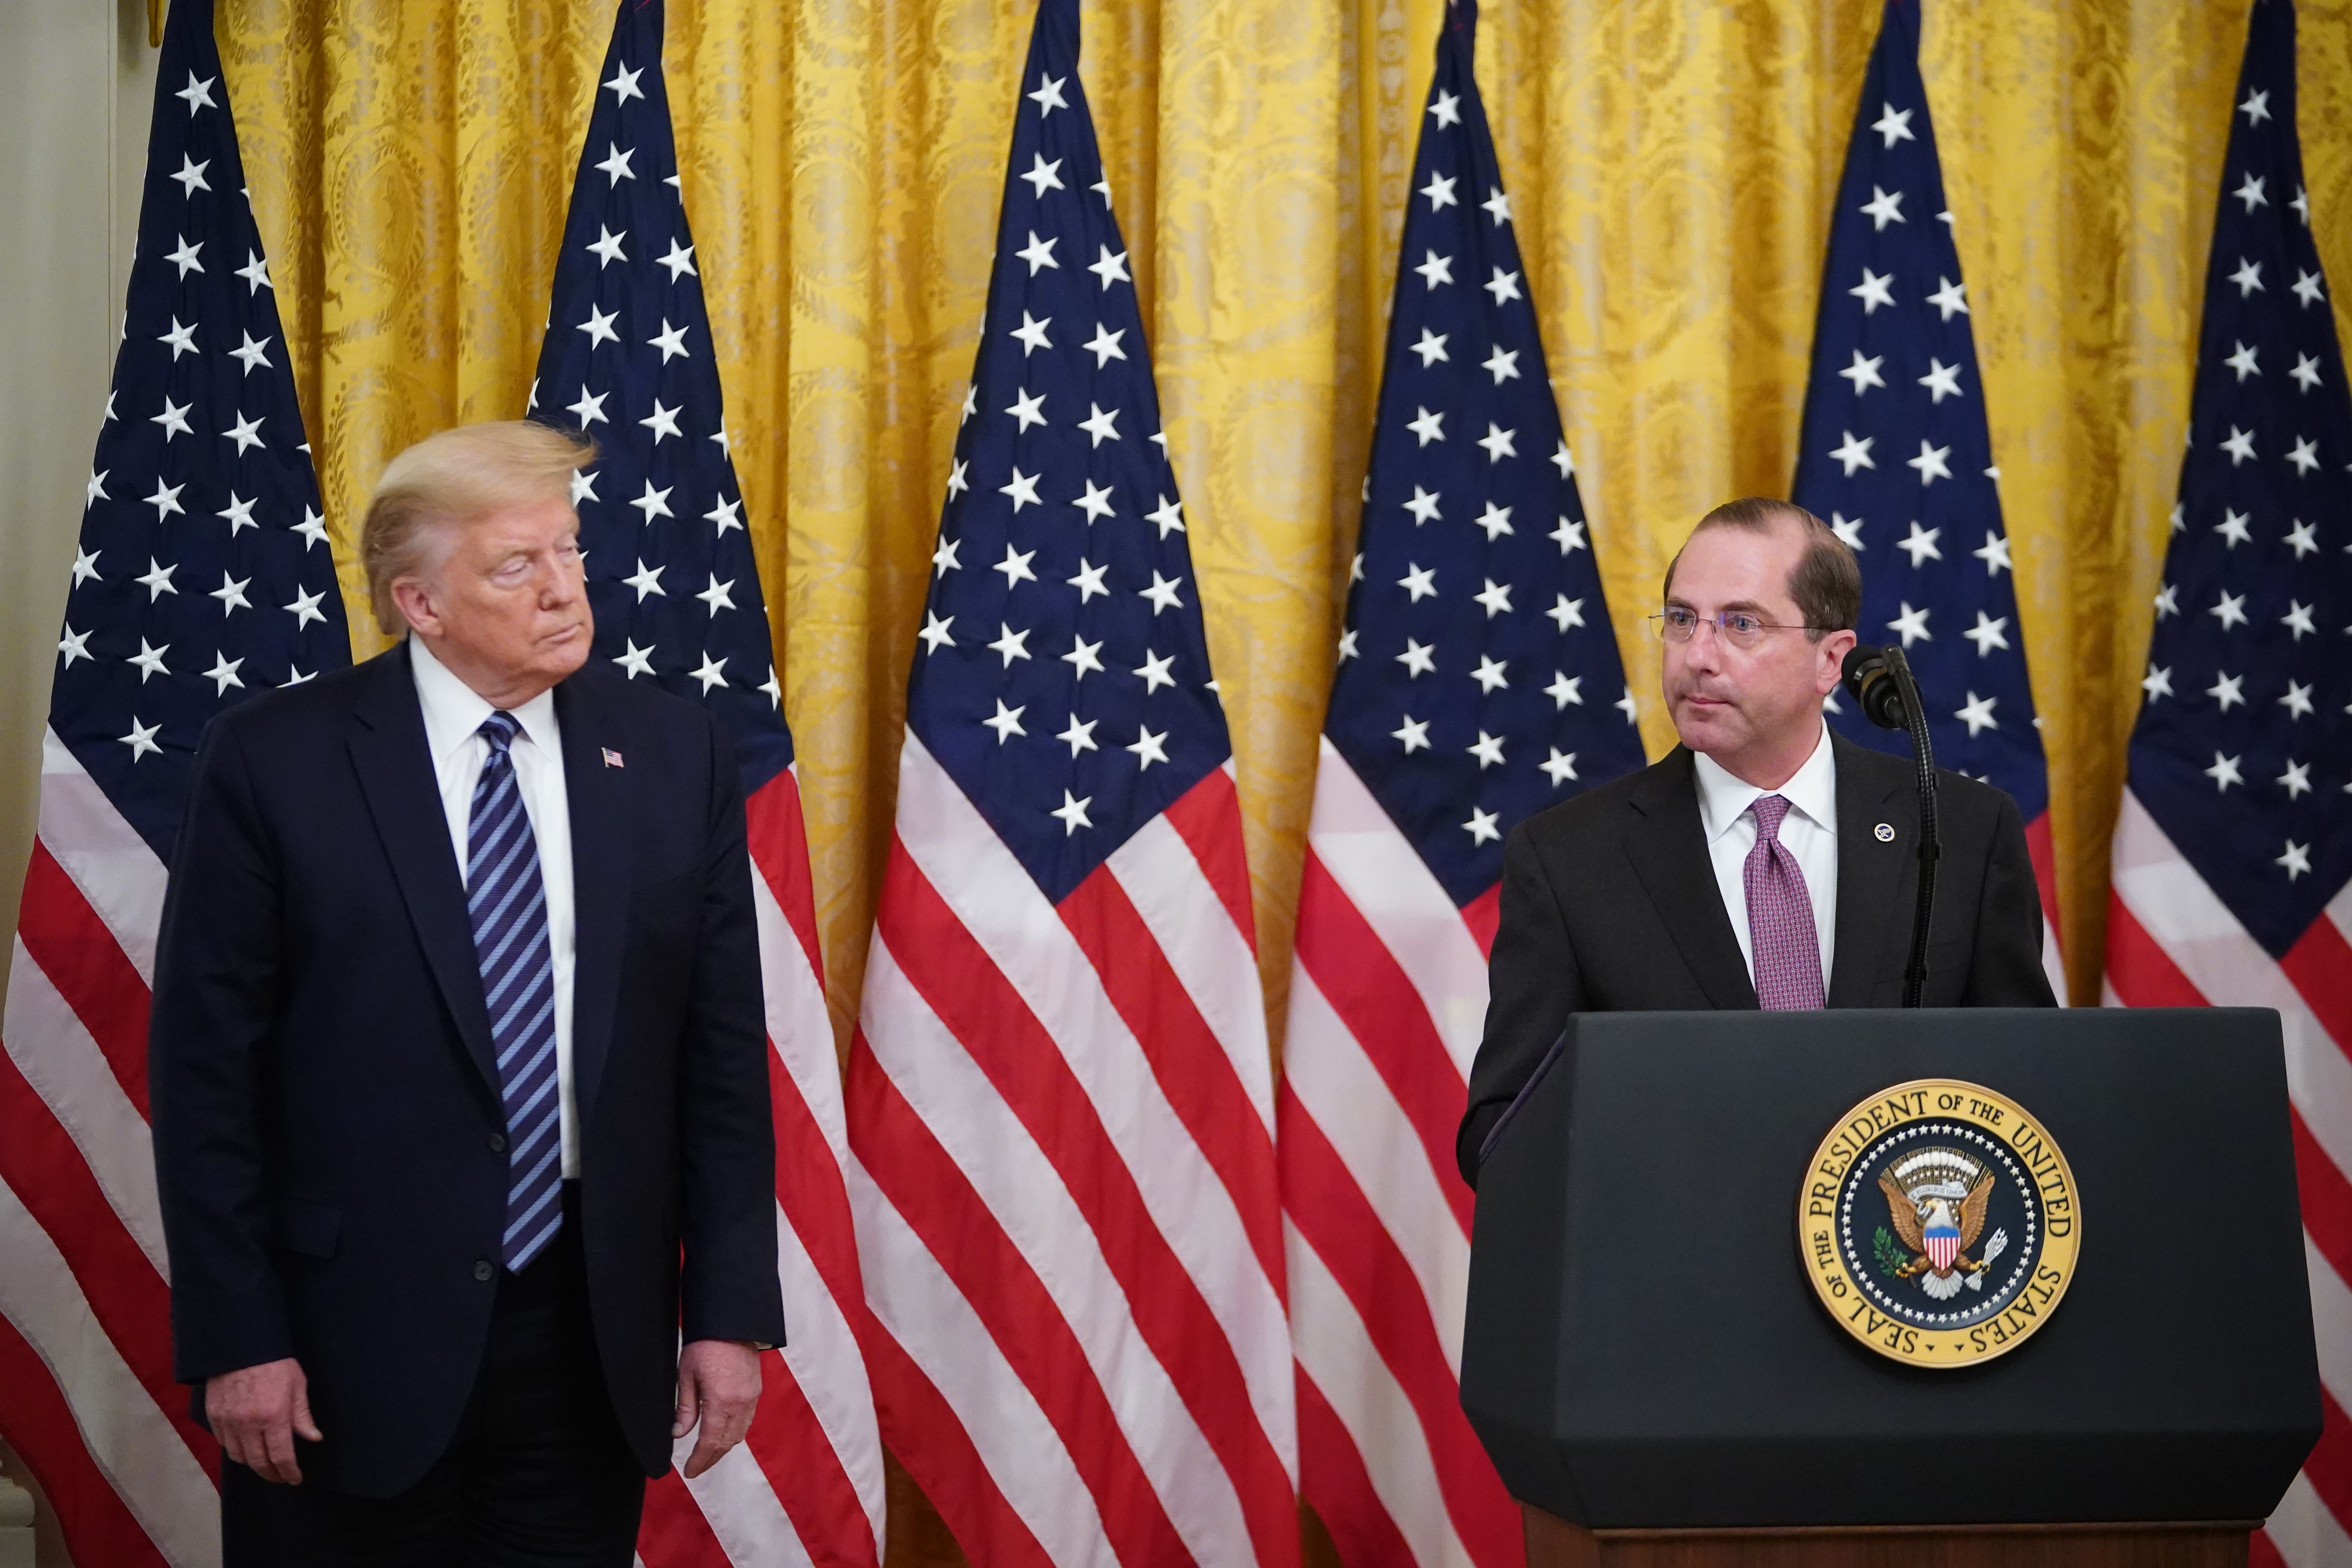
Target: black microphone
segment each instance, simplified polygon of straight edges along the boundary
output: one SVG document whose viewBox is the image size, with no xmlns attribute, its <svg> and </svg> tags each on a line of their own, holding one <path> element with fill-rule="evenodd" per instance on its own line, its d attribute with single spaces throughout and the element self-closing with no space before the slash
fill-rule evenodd
<svg viewBox="0 0 2352 1568">
<path fill-rule="evenodd" d="M 1897 731 L 1908 729 L 1908 715 L 1891 648 L 1857 644 L 1844 656 L 1842 667 L 1843 685 L 1856 700 L 1864 715 L 1876 726 Z"/>
<path fill-rule="evenodd" d="M 1864 715 L 1877 727 L 1907 731 L 1916 771 L 1920 816 L 1917 842 L 1918 870 L 1909 961 L 1906 968 L 1903 1004 L 1906 1008 L 1921 1006 L 1927 973 L 1927 947 L 1932 924 L 1937 864 L 1941 853 L 1937 805 L 1937 783 L 1930 739 L 1914 677 L 1900 647 L 1856 645 L 1842 661 L 1842 682 L 1856 700 Z"/>
</svg>

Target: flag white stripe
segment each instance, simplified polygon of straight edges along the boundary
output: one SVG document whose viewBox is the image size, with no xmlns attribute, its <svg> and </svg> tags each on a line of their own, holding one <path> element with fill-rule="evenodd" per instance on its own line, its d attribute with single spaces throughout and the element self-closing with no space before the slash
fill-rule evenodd
<svg viewBox="0 0 2352 1568">
<path fill-rule="evenodd" d="M 2316 1142 L 2338 1168 L 2352 1172 L 2352 1042 L 2336 1042 L 2327 1034 L 2275 961 L 2244 929 L 2127 789 L 2115 832 L 2113 884 L 2117 897 L 2189 981 L 2211 1002 L 2275 1008 L 2281 1014 L 2291 1094 Z"/>
<path fill-rule="evenodd" d="M 2306 1265 L 2321 1379 L 2339 1405 L 2352 1410 L 2352 1289 L 2305 1234 Z"/>
<path fill-rule="evenodd" d="M 1036 1273 L 1081 1349 L 1129 1447 L 1184 1542 L 1202 1562 L 1246 1560 L 1252 1551 L 1239 1498 L 1222 1463 L 1184 1405 L 1173 1380 L 1141 1337 L 1125 1292 L 1101 1251 L 1094 1230 L 1047 1158 L 963 1047 L 908 980 L 887 944 L 877 939 L 867 963 L 865 1030 L 878 1064 L 975 1189 L 1011 1244 Z M 939 1353 L 950 1354 L 954 1342 L 942 1335 Z"/>
<path fill-rule="evenodd" d="M 2352 1540 L 2315 1491 L 2306 1476 L 2299 1470 L 2264 1529 L 2290 1568 L 2344 1568 L 2352 1563 Z"/>
<path fill-rule="evenodd" d="M 1295 1097 L 1331 1145 L 1414 1273 L 1450 1368 L 1458 1379 L 1470 1244 L 1421 1147 L 1416 1131 L 1371 1063 L 1302 966 L 1294 970 L 1286 1050 L 1286 1079 Z M 1317 1332 L 1293 1297 L 1294 1339 L 1304 1340 Z"/>
<path fill-rule="evenodd" d="M 45 729 L 38 831 L 40 841 L 80 889 L 143 980 L 152 987 L 155 950 L 166 881 L 166 868 L 53 731 Z"/>
<path fill-rule="evenodd" d="M 1234 1067 L 1264 1126 L 1271 1132 L 1274 1113 L 1271 1058 L 1263 1009 L 1256 987 L 1232 984 L 1234 975 L 1253 972 L 1257 959 L 1181 835 L 1162 816 L 1154 817 L 1108 858 L 1107 864 Z"/>
<path fill-rule="evenodd" d="M 1067 1568 L 1097 1563 L 1115 1568 L 1117 1561 L 1093 1500 L 1050 1422 L 1014 1369 L 1006 1362 L 967 1300 L 853 1154 L 846 1170 L 868 1302 L 881 1329 L 891 1334 L 973 1438 L 981 1462 L 1012 1511 L 1024 1523 L 1054 1562 Z"/>
<path fill-rule="evenodd" d="M 1052 1037 L 1136 1182 L 1144 1205 L 1237 1352 L 1258 1421 L 1281 1449 L 1295 1444 L 1288 1369 L 1288 1327 L 1280 1297 L 1255 1258 L 1237 1204 L 1165 1096 L 1148 1058 L 1111 1003 L 1084 951 L 1024 868 L 910 731 L 902 753 L 898 827 L 907 852 L 955 916 Z"/>
<path fill-rule="evenodd" d="M 1375 1493 L 1421 1568 L 1470 1568 L 1471 1559 L 1454 1530 L 1417 1412 L 1376 1349 L 1351 1301 L 1300 1233 L 1286 1219 L 1286 1253 L 1294 1310 L 1303 1329 L 1297 1344 L 1297 1363 L 1325 1398 L 1350 1436 Z"/>
<path fill-rule="evenodd" d="M 154 1172 L 152 1137 L 147 1121 L 127 1096 L 99 1046 L 19 939 L 14 942 L 4 1030 L 0 1040 L 19 1070 L 75 1144 L 100 1189 L 134 1242 L 166 1281 L 169 1276 Z"/>
<path fill-rule="evenodd" d="M 811 1568 L 813 1559 L 797 1536 L 767 1477 L 747 1445 L 737 1445 L 706 1473 L 685 1484 L 733 1568 Z M 673 1461 L 681 1473 L 698 1437 L 691 1432 L 673 1444 Z"/>
<path fill-rule="evenodd" d="M 220 1563 L 216 1496 L 211 1479 L 121 1355 L 90 1309 L 64 1258 L 10 1187 L 0 1183 L 0 1309 L 47 1363 L 65 1395 L 90 1458 L 161 1552 L 178 1568 L 214 1568 Z"/>
<path fill-rule="evenodd" d="M 1486 959 L 1445 889 L 1327 737 L 1320 749 L 1308 842 L 1318 859 L 1412 984 L 1458 1070 L 1466 1079 L 1483 1032 L 1486 997 Z"/>
</svg>

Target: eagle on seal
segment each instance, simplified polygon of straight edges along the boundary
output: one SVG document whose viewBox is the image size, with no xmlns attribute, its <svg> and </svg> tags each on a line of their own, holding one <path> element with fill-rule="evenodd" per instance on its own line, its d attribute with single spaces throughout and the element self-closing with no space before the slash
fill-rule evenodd
<svg viewBox="0 0 2352 1568">
<path fill-rule="evenodd" d="M 1920 1276 L 1920 1289 L 1933 1300 L 1947 1300 L 1972 1282 L 1990 1262 L 2000 1238 L 1980 1261 L 1966 1256 L 1983 1230 L 1995 1182 L 1991 1172 L 1954 1151 L 1948 1163 L 1920 1155 L 1899 1163 L 1907 1169 L 1924 1165 L 1941 1167 L 1906 1190 L 1892 1167 L 1880 1172 L 1877 1183 L 1888 1200 L 1891 1219 L 1897 1237 L 1915 1255 L 1894 1274 L 1898 1280 Z M 1973 1175 L 1964 1185 L 1954 1166 Z"/>
</svg>

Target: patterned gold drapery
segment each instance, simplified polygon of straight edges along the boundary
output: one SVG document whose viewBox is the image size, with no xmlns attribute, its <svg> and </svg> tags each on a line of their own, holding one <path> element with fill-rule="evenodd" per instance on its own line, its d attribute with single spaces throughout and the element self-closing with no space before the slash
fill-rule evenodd
<svg viewBox="0 0 2352 1568">
<path fill-rule="evenodd" d="M 801 765 L 835 1020 L 853 1016 L 889 821 L 905 676 L 989 262 L 1028 0 L 675 0 L 666 55 L 684 180 Z M 1408 174 L 1442 0 L 1087 0 L 1085 76 L 1132 254 L 1239 761 L 1269 1000 L 1279 1029 L 1299 854 Z M 2244 24 L 2244 0 L 2073 0 L 2066 5 L 1927 0 L 1924 68 L 1971 300 L 2052 780 L 2066 937 L 2077 998 L 2095 998 L 2107 846 L 2185 425 L 2203 268 Z M 1668 742 L 1643 623 L 1664 559 L 1708 504 L 1789 485 L 1830 203 L 1879 9 L 1872 0 L 1514 0 L 1487 7 L 1478 64 L 1604 575 L 1654 754 Z M 220 0 L 221 47 L 347 589 L 356 591 L 349 530 L 383 460 L 435 427 L 522 410 L 570 181 L 613 11 L 585 0 Z M 2320 247 L 2339 289 L 2352 287 L 2352 4 L 2303 0 L 2301 126 Z"/>
</svg>

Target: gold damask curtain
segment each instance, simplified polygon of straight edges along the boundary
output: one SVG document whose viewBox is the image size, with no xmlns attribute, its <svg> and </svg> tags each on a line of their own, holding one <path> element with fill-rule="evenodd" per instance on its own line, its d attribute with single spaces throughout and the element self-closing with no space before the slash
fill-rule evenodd
<svg viewBox="0 0 2352 1568">
<path fill-rule="evenodd" d="M 675 0 L 666 54 L 681 164 L 801 763 L 835 1019 L 853 1016 L 888 826 L 903 691 L 955 421 L 981 313 L 1029 0 Z M 1132 254 L 1239 760 L 1270 1002 L 1279 1023 L 1299 856 L 1406 184 L 1441 0 L 1087 0 L 1084 71 Z M 2107 843 L 2182 440 L 2204 261 L 2244 23 L 2244 0 L 1926 0 L 1924 69 L 1968 279 L 2052 781 L 2067 942 L 2077 999 L 2095 998 Z M 1654 755 L 1669 742 L 1643 622 L 1666 555 L 1707 505 L 1790 484 L 1827 216 L 1878 11 L 1876 0 L 1506 0 L 1482 19 L 1478 63 L 1609 594 Z M 385 458 L 445 424 L 522 411 L 563 211 L 613 7 L 595 0 L 222 0 L 219 26 L 249 173 L 339 547 Z M 2303 3 L 2300 117 L 2320 246 L 2339 289 L 2352 287 L 2352 4 Z"/>
</svg>

